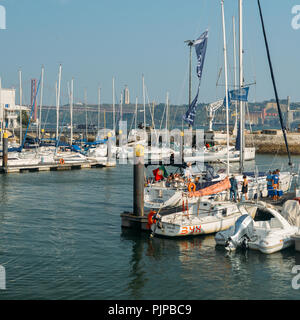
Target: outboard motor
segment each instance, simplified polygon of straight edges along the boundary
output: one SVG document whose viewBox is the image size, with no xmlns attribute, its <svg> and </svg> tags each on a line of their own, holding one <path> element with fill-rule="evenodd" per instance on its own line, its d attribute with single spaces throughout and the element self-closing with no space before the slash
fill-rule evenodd
<svg viewBox="0 0 300 320">
<path fill-rule="evenodd" d="M 253 237 L 254 233 L 253 229 L 254 223 L 252 217 L 247 214 L 245 214 L 238 218 L 237 222 L 236 220 L 234 234 L 230 237 L 228 239 L 225 246 L 226 250 L 230 251 L 234 250 L 238 247 L 247 247 L 247 242 Z"/>
</svg>

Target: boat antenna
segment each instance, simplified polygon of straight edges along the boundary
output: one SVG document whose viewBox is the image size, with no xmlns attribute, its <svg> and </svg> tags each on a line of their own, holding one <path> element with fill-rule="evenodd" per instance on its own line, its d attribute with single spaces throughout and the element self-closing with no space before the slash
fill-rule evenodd
<svg viewBox="0 0 300 320">
<path fill-rule="evenodd" d="M 268 43 L 267 39 L 266 34 L 263 17 L 260 2 L 260 0 L 257 0 L 260 16 L 263 32 L 266 49 L 267 53 L 270 70 L 274 90 L 275 94 L 278 112 L 280 120 L 280 122 L 284 138 L 289 160 L 289 166 L 292 166 L 291 156 L 290 153 L 287 140 L 286 131 L 287 131 L 285 126 L 283 122 L 283 119 L 281 110 L 277 91 L 273 69 L 270 55 Z"/>
</svg>

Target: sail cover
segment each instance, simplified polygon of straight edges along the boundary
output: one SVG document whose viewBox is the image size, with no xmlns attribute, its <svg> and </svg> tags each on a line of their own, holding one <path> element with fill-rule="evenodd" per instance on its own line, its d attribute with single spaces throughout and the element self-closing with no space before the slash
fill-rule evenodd
<svg viewBox="0 0 300 320">
<path fill-rule="evenodd" d="M 190 197 L 200 197 L 215 194 L 219 193 L 226 190 L 230 189 L 231 185 L 228 177 L 225 178 L 225 179 L 215 184 L 203 189 L 198 191 L 191 192 L 187 195 Z"/>
</svg>

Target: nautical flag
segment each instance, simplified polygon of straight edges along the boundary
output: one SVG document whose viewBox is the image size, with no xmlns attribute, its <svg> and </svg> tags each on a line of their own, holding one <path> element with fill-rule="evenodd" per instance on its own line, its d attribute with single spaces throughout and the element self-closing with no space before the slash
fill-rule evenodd
<svg viewBox="0 0 300 320">
<path fill-rule="evenodd" d="M 201 80 L 203 68 L 206 52 L 208 36 L 208 30 L 206 30 L 193 44 L 194 47 L 195 45 L 195 49 L 197 57 L 197 62 L 198 60 L 197 67 L 197 75 L 199 79 L 199 81 Z"/>
<path fill-rule="evenodd" d="M 247 102 L 248 101 L 248 97 L 249 87 L 244 87 L 244 88 L 228 91 L 228 106 L 230 106 L 232 100 L 233 101 L 243 101 Z M 226 96 L 224 99 L 224 106 L 226 106 Z"/>
<path fill-rule="evenodd" d="M 229 93 L 230 98 L 228 99 L 230 100 L 247 101 L 248 101 L 248 97 L 249 87 L 245 87 L 240 89 L 235 90 L 231 90 Z"/>
<path fill-rule="evenodd" d="M 198 39 L 194 41 L 193 46 L 195 47 L 197 58 L 197 75 L 199 79 L 198 91 L 196 96 L 189 107 L 188 110 L 184 116 L 183 114 L 183 120 L 189 123 L 189 125 L 193 125 L 196 112 L 196 110 L 198 99 L 200 84 L 204 63 L 207 45 L 208 35 L 208 30 L 206 30 Z"/>
<path fill-rule="evenodd" d="M 189 125 L 193 125 L 196 112 L 197 100 L 198 102 L 199 86 L 198 88 L 197 94 L 196 96 L 189 107 L 189 108 L 184 116 L 183 114 L 183 120 L 189 123 Z"/>
</svg>

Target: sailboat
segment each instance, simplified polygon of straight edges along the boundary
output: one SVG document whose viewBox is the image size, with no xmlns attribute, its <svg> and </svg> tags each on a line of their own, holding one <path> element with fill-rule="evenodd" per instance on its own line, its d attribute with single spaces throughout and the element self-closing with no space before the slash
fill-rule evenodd
<svg viewBox="0 0 300 320">
<path fill-rule="evenodd" d="M 145 205 L 147 208 L 160 209 L 170 207 L 180 206 L 183 200 L 187 198 L 190 206 L 198 202 L 198 196 L 191 192 L 190 188 L 198 177 L 204 188 L 224 181 L 229 174 L 228 166 L 229 168 L 228 138 L 227 141 L 227 170 L 226 174 L 220 172 L 220 173 L 207 174 L 206 170 L 197 173 L 197 166 L 194 166 L 193 170 L 194 174 L 191 180 L 185 180 L 182 173 L 178 180 L 173 181 L 169 183 L 165 181 L 155 181 L 152 179 L 148 179 L 148 183 L 144 192 Z M 265 173 L 246 172 L 248 179 L 248 199 L 254 199 L 268 196 L 267 177 Z M 243 148 L 244 130 L 239 130 L 242 142 L 240 144 L 240 174 L 234 176 L 238 182 L 238 194 L 241 190 L 242 177 L 245 173 L 244 168 L 245 149 Z M 289 190 L 293 176 L 290 172 L 280 172 L 280 190 L 286 192 Z M 228 191 L 226 190 L 216 190 L 212 190 L 207 196 L 216 200 L 228 200 Z M 242 45 L 240 45 L 240 68 L 242 65 Z M 240 119 L 243 127 L 243 113 L 241 108 L 241 115 Z M 242 16 L 242 4 L 240 0 L 240 16 Z M 240 86 L 242 89 L 242 72 L 240 72 L 241 79 Z M 242 101 L 240 101 L 240 107 L 243 107 Z M 241 24 L 243 18 L 240 18 L 240 24 Z M 180 169 L 184 169 L 185 163 Z M 242 28 L 240 27 L 240 34 Z"/>
</svg>

